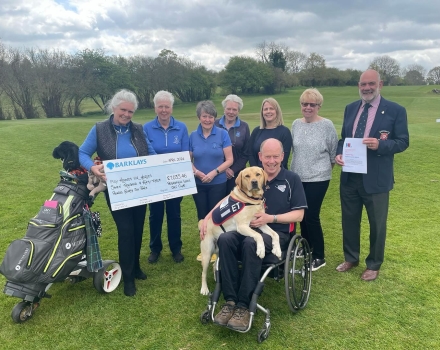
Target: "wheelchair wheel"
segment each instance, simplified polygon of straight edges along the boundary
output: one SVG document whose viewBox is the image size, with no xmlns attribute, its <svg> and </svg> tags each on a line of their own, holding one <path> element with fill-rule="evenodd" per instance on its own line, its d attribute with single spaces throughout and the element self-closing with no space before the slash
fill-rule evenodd
<svg viewBox="0 0 440 350">
<path fill-rule="evenodd" d="M 210 311 L 208 310 L 206 310 L 201 313 L 200 318 L 201 323 L 205 325 L 209 323 L 210 321 Z"/>
<path fill-rule="evenodd" d="M 121 280 L 122 276 L 120 265 L 116 261 L 103 261 L 103 266 L 100 270 L 93 274 L 93 283 L 96 290 L 101 293 L 109 293 L 115 290 L 118 286 Z"/>
<path fill-rule="evenodd" d="M 311 268 L 312 258 L 310 248 L 306 240 L 297 234 L 291 240 L 288 247 L 284 270 L 285 276 L 285 289 L 286 297 L 289 307 L 292 312 L 296 312 L 306 306 L 309 298 L 311 285 Z M 302 254 L 297 253 L 302 251 Z"/>
<path fill-rule="evenodd" d="M 257 338 L 258 343 L 261 343 L 268 338 L 270 330 L 270 325 L 265 324 L 261 330 L 259 332 Z"/>
</svg>

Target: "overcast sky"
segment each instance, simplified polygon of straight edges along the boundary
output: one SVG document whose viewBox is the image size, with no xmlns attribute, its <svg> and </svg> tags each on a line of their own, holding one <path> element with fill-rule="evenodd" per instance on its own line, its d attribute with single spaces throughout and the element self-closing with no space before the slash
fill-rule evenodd
<svg viewBox="0 0 440 350">
<path fill-rule="evenodd" d="M 316 52 L 324 56 L 327 65 L 341 69 L 352 68 L 364 70 L 374 57 L 386 54 L 398 60 L 402 68 L 413 63 L 422 65 L 427 71 L 436 66 L 440 66 L 440 1 L 430 0 L 384 0 L 380 1 L 334 0 L 303 1 L 295 0 L 85 0 L 0 0 L 0 39 L 5 46 L 59 49 L 71 53 L 87 48 L 104 50 L 109 54 L 127 56 L 139 54 L 155 57 L 164 47 L 216 71 L 223 69 L 231 56 L 238 55 L 254 56 L 257 43 L 274 41 L 306 54 Z"/>
</svg>

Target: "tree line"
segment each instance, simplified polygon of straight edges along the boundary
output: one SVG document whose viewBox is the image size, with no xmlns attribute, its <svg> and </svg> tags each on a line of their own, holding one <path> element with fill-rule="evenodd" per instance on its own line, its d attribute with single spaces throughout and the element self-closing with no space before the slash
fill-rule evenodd
<svg viewBox="0 0 440 350">
<path fill-rule="evenodd" d="M 132 90 L 139 98 L 139 109 L 152 107 L 152 100 L 157 91 L 168 90 L 183 102 L 193 102 L 211 98 L 216 86 L 214 72 L 208 71 L 205 67 L 186 58 L 178 56 L 170 50 L 162 50 L 157 57 L 139 56 L 126 57 L 106 55 L 104 51 L 88 49 L 72 54 L 57 50 L 37 49 L 19 49 L 3 46 L 0 41 L 0 119 L 31 119 L 43 116 L 49 118 L 81 115 L 81 103 L 88 97 L 104 112 L 105 104 L 117 90 L 124 88 Z"/>
<path fill-rule="evenodd" d="M 327 66 L 324 56 L 314 52 L 307 55 L 299 51 L 295 51 L 284 45 L 265 41 L 257 45 L 255 52 L 255 57 L 241 56 L 231 57 L 224 70 L 219 73 L 219 83 L 231 93 L 257 93 L 262 91 L 268 95 L 292 86 L 353 86 L 357 84 L 362 71 L 354 69 L 341 70 L 336 68 Z M 413 85 L 440 84 L 440 66 L 434 67 L 428 72 L 420 65 L 414 63 L 402 69 L 397 61 L 389 56 L 385 55 L 374 58 L 366 68 L 374 68 L 380 73 L 385 85 Z"/>
<path fill-rule="evenodd" d="M 0 42 L 0 119 L 30 119 L 42 117 L 50 118 L 81 115 L 81 103 L 89 97 L 103 112 L 106 103 L 117 90 L 124 88 L 132 90 L 139 98 L 139 108 L 153 108 L 152 100 L 157 91 L 166 90 L 172 93 L 183 102 L 194 102 L 211 98 L 217 87 L 221 87 L 224 94 L 232 93 L 239 94 L 256 93 L 273 94 L 294 86 L 356 86 L 362 71 L 354 69 L 341 70 L 333 67 L 327 67 L 324 56 L 314 52 L 307 55 L 281 44 L 262 42 L 255 48 L 255 57 L 245 56 L 233 56 L 222 71 L 214 72 L 199 64 L 166 49 L 162 50 L 157 57 L 140 55 L 128 57 L 106 55 L 105 50 L 87 49 L 71 54 L 58 50 L 26 48 L 20 49 L 5 46 Z M 422 66 L 414 64 L 401 68 L 397 60 L 385 55 L 374 58 L 368 67 L 378 70 L 385 85 L 411 85 L 440 84 L 440 66 L 434 67 L 427 73 Z"/>
</svg>

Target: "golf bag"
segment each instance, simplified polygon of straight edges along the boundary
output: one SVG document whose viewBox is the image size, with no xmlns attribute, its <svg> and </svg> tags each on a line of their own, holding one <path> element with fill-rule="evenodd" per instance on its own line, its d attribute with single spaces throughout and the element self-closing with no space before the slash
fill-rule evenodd
<svg viewBox="0 0 440 350">
<path fill-rule="evenodd" d="M 0 268 L 0 272 L 11 282 L 27 284 L 38 283 L 51 283 L 64 280 L 80 261 L 85 258 L 86 250 L 86 228 L 84 214 L 84 209 L 89 198 L 89 192 L 85 184 L 76 183 L 69 181 L 61 180 L 55 189 L 51 198 L 44 203 L 37 215 L 29 221 L 26 234 L 24 238 L 13 241 L 8 248 Z"/>
</svg>

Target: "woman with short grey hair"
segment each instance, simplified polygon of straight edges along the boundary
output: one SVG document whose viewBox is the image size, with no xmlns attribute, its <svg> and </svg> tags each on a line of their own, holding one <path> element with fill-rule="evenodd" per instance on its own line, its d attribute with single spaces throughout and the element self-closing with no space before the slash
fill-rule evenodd
<svg viewBox="0 0 440 350">
<path fill-rule="evenodd" d="M 179 121 L 172 116 L 174 99 L 173 95 L 169 92 L 163 90 L 156 93 L 153 100 L 156 114 L 156 118 L 144 125 L 144 130 L 147 134 L 149 140 L 158 154 L 162 154 L 189 151 L 189 143 L 187 127 L 184 123 Z M 152 264 L 157 262 L 163 247 L 161 236 L 165 210 L 166 212 L 168 242 L 172 257 L 176 263 L 180 263 L 184 261 L 184 257 L 181 252 L 182 245 L 181 236 L 181 205 L 182 197 L 178 197 L 149 204 L 150 212 L 149 218 L 150 232 L 150 254 L 147 261 Z"/>
<path fill-rule="evenodd" d="M 197 211 L 198 220 L 202 220 L 225 195 L 227 178 L 225 172 L 233 163 L 232 147 L 230 138 L 226 130 L 219 128 L 215 125 L 215 120 L 217 112 L 212 101 L 200 101 L 196 108 L 196 113 L 200 123 L 197 129 L 190 134 L 189 141 L 189 149 L 193 165 L 193 170 L 196 181 L 197 191 L 193 196 Z"/>
<path fill-rule="evenodd" d="M 132 118 L 138 106 L 136 95 L 132 92 L 127 90 L 119 90 L 106 105 L 110 114 L 109 118 L 94 125 L 79 149 L 79 156 L 81 165 L 100 179 L 106 181 L 103 164 L 95 165 L 91 158 L 95 152 L 103 160 L 138 157 L 157 154 L 148 140 L 141 124 L 132 122 Z M 147 276 L 141 269 L 139 260 L 146 212 L 146 204 L 112 211 L 108 190 L 104 194 L 117 228 L 119 260 L 124 284 L 124 295 L 133 297 L 136 293 L 135 279 L 145 280 Z"/>
<path fill-rule="evenodd" d="M 243 101 L 238 95 L 230 94 L 221 102 L 224 109 L 224 114 L 220 119 L 216 120 L 215 124 L 217 127 L 225 129 L 228 133 L 232 143 L 233 163 L 230 167 L 226 169 L 227 184 L 225 196 L 228 195 L 235 186 L 235 177 L 239 172 L 245 168 L 248 161 L 248 144 L 250 137 L 250 130 L 248 124 L 239 118 L 239 113 L 243 107 Z"/>
<path fill-rule="evenodd" d="M 160 100 L 161 101 L 167 101 L 170 103 L 171 107 L 173 107 L 174 101 L 174 97 L 170 92 L 163 90 L 161 90 L 156 93 L 153 99 L 154 105 L 157 106 Z"/>
</svg>

